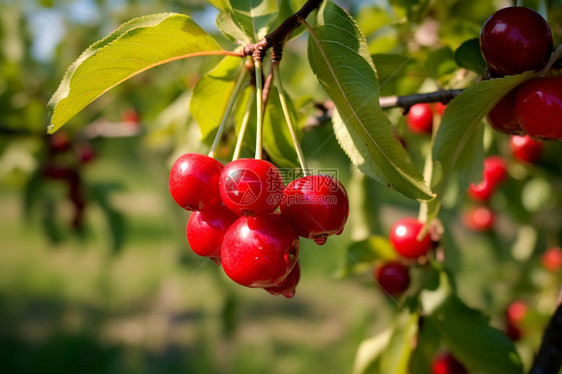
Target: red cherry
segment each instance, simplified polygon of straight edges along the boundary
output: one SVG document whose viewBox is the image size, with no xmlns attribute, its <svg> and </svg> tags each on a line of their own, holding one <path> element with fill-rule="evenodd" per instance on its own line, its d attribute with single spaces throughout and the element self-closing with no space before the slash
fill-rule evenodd
<svg viewBox="0 0 562 374">
<path fill-rule="evenodd" d="M 409 267 L 397 261 L 390 261 L 376 268 L 375 272 L 375 276 L 381 288 L 391 295 L 395 296 L 404 293 L 410 285 Z"/>
<path fill-rule="evenodd" d="M 477 184 L 471 183 L 469 187 L 468 192 L 469 196 L 475 201 L 480 201 L 484 202 L 489 200 L 495 190 L 496 185 L 492 183 L 489 179 L 484 178 L 481 182 Z"/>
<path fill-rule="evenodd" d="M 500 156 L 488 156 L 484 161 L 483 178 L 487 180 L 496 185 L 504 181 L 507 176 L 507 162 Z"/>
<path fill-rule="evenodd" d="M 134 109 L 130 108 L 122 112 L 121 117 L 122 122 L 127 123 L 133 125 L 137 125 L 139 121 L 140 118 L 138 112 Z"/>
<path fill-rule="evenodd" d="M 513 342 L 520 340 L 523 334 L 523 332 L 520 327 L 515 326 L 512 322 L 507 321 L 506 328 L 506 334 L 510 340 L 515 341 Z"/>
<path fill-rule="evenodd" d="M 556 247 L 549 249 L 542 254 L 541 258 L 541 262 L 543 267 L 547 270 L 551 272 L 559 272 L 562 268 L 562 248 Z"/>
<path fill-rule="evenodd" d="M 480 34 L 480 45 L 483 57 L 490 69 L 501 76 L 518 74 L 528 70 L 539 70 L 545 66 L 552 52 L 553 44 L 551 32 L 547 23 L 541 15 L 531 9 L 522 7 L 508 7 L 499 10 L 495 13 L 483 24 Z"/>
<path fill-rule="evenodd" d="M 414 133 L 420 134 L 421 133 L 426 133 L 431 134 L 433 126 L 433 112 L 430 104 L 424 103 L 413 104 L 410 109 L 407 116 L 407 123 L 410 130 Z"/>
<path fill-rule="evenodd" d="M 522 323 L 527 313 L 527 304 L 522 301 L 514 301 L 508 306 L 507 313 L 507 318 L 509 322 L 516 326 L 521 326 Z"/>
<path fill-rule="evenodd" d="M 92 146 L 88 143 L 82 143 L 84 144 L 80 144 L 77 150 L 79 161 L 82 164 L 86 164 L 91 162 L 95 157 L 95 152 Z"/>
<path fill-rule="evenodd" d="M 301 273 L 299 260 L 295 265 L 281 285 L 277 286 L 269 287 L 265 287 L 266 291 L 273 295 L 282 295 L 287 298 L 291 298 L 295 295 L 297 286 L 299 282 Z"/>
<path fill-rule="evenodd" d="M 486 231 L 491 230 L 493 226 L 495 221 L 495 215 L 491 209 L 485 206 L 479 206 L 477 207 L 473 207 L 467 210 L 464 214 L 464 222 L 467 227 L 472 230 L 477 231 Z"/>
<path fill-rule="evenodd" d="M 488 123 L 497 131 L 508 134 L 522 135 L 524 132 L 519 123 L 515 115 L 515 98 L 518 90 L 512 90 L 497 103 L 487 116 Z"/>
<path fill-rule="evenodd" d="M 428 234 L 424 235 L 422 239 L 418 242 L 417 237 L 424 225 L 415 218 L 411 217 L 405 217 L 395 222 L 390 231 L 389 239 L 395 250 L 401 255 L 406 258 L 417 258 L 426 254 L 433 246 L 433 242 Z"/>
<path fill-rule="evenodd" d="M 435 356 L 432 362 L 432 374 L 468 374 L 468 372 L 464 366 L 453 356 L 449 352 L 445 352 Z"/>
<path fill-rule="evenodd" d="M 341 233 L 349 216 L 349 206 L 347 194 L 343 185 L 333 177 L 326 175 L 311 175 L 294 180 L 285 188 L 280 208 L 281 212 L 291 223 L 297 234 L 302 237 L 314 239 L 319 244 L 323 244 L 328 236 Z"/>
<path fill-rule="evenodd" d="M 219 184 L 220 195 L 225 205 L 237 214 L 251 216 L 271 214 L 278 207 L 281 200 L 284 188 L 283 180 L 279 171 L 276 166 L 269 162 L 264 160 L 250 159 L 238 159 L 227 164 L 220 175 Z"/>
<path fill-rule="evenodd" d="M 169 187 L 171 195 L 178 205 L 187 210 L 204 211 L 220 205 L 221 201 L 218 184 L 220 174 L 224 166 L 221 162 L 205 155 L 193 153 L 187 153 L 180 156 L 174 163 L 171 169 L 169 177 Z"/>
<path fill-rule="evenodd" d="M 445 110 L 447 106 L 447 105 L 444 104 L 440 102 L 437 102 L 435 105 L 435 109 L 436 113 L 437 113 L 441 116 L 443 115 Z"/>
<path fill-rule="evenodd" d="M 203 212 L 192 212 L 189 218 L 186 228 L 187 239 L 192 250 L 198 255 L 207 257 L 220 258 L 220 250 L 225 233 L 230 226 L 238 219 L 237 215 L 223 205 L 220 205 Z"/>
<path fill-rule="evenodd" d="M 543 149 L 543 144 L 530 138 L 528 135 L 521 136 L 513 135 L 510 140 L 510 148 L 515 159 L 521 162 L 528 163 L 535 163 L 539 161 L 541 157 Z"/>
<path fill-rule="evenodd" d="M 248 287 L 267 287 L 280 286 L 297 262 L 299 251 L 299 240 L 288 221 L 281 214 L 274 213 L 269 215 L 253 217 L 245 216 L 239 218 L 226 232 L 221 249 L 221 260 L 224 271 L 233 281 Z"/>
<path fill-rule="evenodd" d="M 68 166 L 51 163 L 48 163 L 43 166 L 42 171 L 43 175 L 47 178 L 54 179 L 66 179 L 73 170 Z"/>
<path fill-rule="evenodd" d="M 531 138 L 538 140 L 562 140 L 562 76 L 556 77 L 546 77 L 534 78 L 522 84 L 517 93 L 515 101 L 515 114 L 521 126 Z"/>
<path fill-rule="evenodd" d="M 57 154 L 62 153 L 70 149 L 71 143 L 69 135 L 66 132 L 60 131 L 49 136 L 48 141 L 49 149 L 49 153 L 53 154 Z"/>
</svg>

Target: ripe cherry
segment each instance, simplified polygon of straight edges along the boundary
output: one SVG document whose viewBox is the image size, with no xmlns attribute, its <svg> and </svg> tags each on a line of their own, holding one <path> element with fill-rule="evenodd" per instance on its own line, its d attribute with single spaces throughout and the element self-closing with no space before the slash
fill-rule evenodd
<svg viewBox="0 0 562 374">
<path fill-rule="evenodd" d="M 415 218 L 411 217 L 405 217 L 395 222 L 390 231 L 389 239 L 395 250 L 401 255 L 406 258 L 417 258 L 426 254 L 433 246 L 433 242 L 427 232 L 419 242 L 417 237 L 424 225 Z"/>
<path fill-rule="evenodd" d="M 515 101 L 515 114 L 521 126 L 531 138 L 538 140 L 562 140 L 562 76 L 557 77 L 546 77 L 534 78 L 522 84 L 518 91 Z"/>
<path fill-rule="evenodd" d="M 326 175 L 310 175 L 294 180 L 285 188 L 280 208 L 282 215 L 288 219 L 299 236 L 316 240 L 318 244 L 323 244 L 328 236 L 341 233 L 349 216 L 349 205 L 346 191 L 342 184 L 333 177 Z"/>
<path fill-rule="evenodd" d="M 477 184 L 471 183 L 469 187 L 468 192 L 469 196 L 475 201 L 488 201 L 493 194 L 495 190 L 496 185 L 492 183 L 489 179 L 484 179 Z"/>
<path fill-rule="evenodd" d="M 507 176 L 507 163 L 502 156 L 487 156 L 484 162 L 483 178 L 488 180 L 496 185 L 504 181 Z"/>
<path fill-rule="evenodd" d="M 465 211 L 463 219 L 466 226 L 470 229 L 474 231 L 488 231 L 493 228 L 495 220 L 495 215 L 493 211 L 488 207 L 484 206 L 480 206 L 476 207 L 472 207 Z"/>
<path fill-rule="evenodd" d="M 299 282 L 301 273 L 299 261 L 297 262 L 284 281 L 278 286 L 269 287 L 265 287 L 266 291 L 273 295 L 282 295 L 287 298 L 291 298 L 295 295 L 297 286 Z"/>
<path fill-rule="evenodd" d="M 433 126 L 433 112 L 430 104 L 426 103 L 419 103 L 413 105 L 410 109 L 407 116 L 407 123 L 409 128 L 412 132 L 417 134 L 424 133 L 431 134 Z"/>
<path fill-rule="evenodd" d="M 510 148 L 515 159 L 521 162 L 530 163 L 535 163 L 539 161 L 541 157 L 543 149 L 543 144 L 539 142 L 532 139 L 527 135 L 521 136 L 515 135 L 510 138 Z"/>
<path fill-rule="evenodd" d="M 527 304 L 522 301 L 514 301 L 508 306 L 507 313 L 507 320 L 517 326 L 521 325 L 527 314 Z"/>
<path fill-rule="evenodd" d="M 220 195 L 225 205 L 237 214 L 250 216 L 265 215 L 271 213 L 278 207 L 281 200 L 284 188 L 283 180 L 279 171 L 276 166 L 269 162 L 264 160 L 250 159 L 238 159 L 227 164 L 220 175 L 219 184 Z"/>
<path fill-rule="evenodd" d="M 553 46 L 553 41 L 550 29 L 547 23 L 541 15 L 531 9 L 522 7 L 509 7 L 498 10 L 483 24 L 480 34 L 480 45 L 483 57 L 490 69 L 501 76 L 518 74 L 528 70 L 539 70 L 545 66 L 552 52 Z"/>
<path fill-rule="evenodd" d="M 544 252 L 541 257 L 541 262 L 543 267 L 547 270 L 554 273 L 559 272 L 562 268 L 562 248 L 557 247 L 553 247 Z"/>
<path fill-rule="evenodd" d="M 192 212 L 187 223 L 186 230 L 186 234 L 188 242 L 192 250 L 197 254 L 201 256 L 215 258 L 220 258 L 220 251 L 224 235 L 229 227 L 238 219 L 237 215 L 223 205 L 218 206 L 202 212 Z"/>
<path fill-rule="evenodd" d="M 448 352 L 444 352 L 435 356 L 432 362 L 432 374 L 468 374 L 467 369 L 453 356 Z"/>
<path fill-rule="evenodd" d="M 49 153 L 52 154 L 57 154 L 62 153 L 70 149 L 71 145 L 71 141 L 69 136 L 65 131 L 60 131 L 51 135 L 48 139 Z"/>
<path fill-rule="evenodd" d="M 508 134 L 522 135 L 524 132 L 517 119 L 515 113 L 515 98 L 518 90 L 512 90 L 497 103 L 487 116 L 488 123 L 497 131 Z"/>
<path fill-rule="evenodd" d="M 203 211 L 217 206 L 221 204 L 221 200 L 218 187 L 219 177 L 224 165 L 220 162 L 212 158 L 205 155 L 193 153 L 187 153 L 180 156 L 174 163 L 171 169 L 169 177 L 169 187 L 171 195 L 178 205 L 187 210 Z"/>
<path fill-rule="evenodd" d="M 441 116 L 443 115 L 445 110 L 447 106 L 447 105 L 440 102 L 437 102 L 435 105 L 435 112 Z"/>
<path fill-rule="evenodd" d="M 299 251 L 299 240 L 289 222 L 281 215 L 277 213 L 254 217 L 246 216 L 241 217 L 226 231 L 221 249 L 221 260 L 224 271 L 231 279 L 240 284 L 249 287 L 267 287 L 280 286 L 297 262 Z"/>
<path fill-rule="evenodd" d="M 397 261 L 390 261 L 376 268 L 375 272 L 375 276 L 381 288 L 391 295 L 396 296 L 405 292 L 410 284 L 409 267 Z"/>
</svg>

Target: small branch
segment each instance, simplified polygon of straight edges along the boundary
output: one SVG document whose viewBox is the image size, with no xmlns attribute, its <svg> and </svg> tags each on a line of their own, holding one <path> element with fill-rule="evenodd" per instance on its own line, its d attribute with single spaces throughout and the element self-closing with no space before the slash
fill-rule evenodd
<svg viewBox="0 0 562 374">
<path fill-rule="evenodd" d="M 292 31 L 300 25 L 299 20 L 305 18 L 315 9 L 320 6 L 323 0 L 308 0 L 298 11 L 287 18 L 283 23 L 257 43 L 250 45 L 244 47 L 243 52 L 244 56 L 251 56 L 256 61 L 262 61 L 267 50 L 271 48 L 275 49 L 277 53 L 275 54 L 280 60 L 282 47 L 285 42 L 290 35 Z"/>
<path fill-rule="evenodd" d="M 463 92 L 463 89 L 457 89 L 455 90 L 443 90 L 427 93 L 417 94 L 402 96 L 396 96 L 380 97 L 379 100 L 380 105 L 382 109 L 397 107 L 403 108 L 406 114 L 412 106 L 418 103 L 424 103 L 439 102 L 446 104 L 454 98 Z"/>
<path fill-rule="evenodd" d="M 529 372 L 529 374 L 557 374 L 562 366 L 562 303 L 559 303 L 555 312 L 545 330 L 540 348 L 534 360 L 532 367 Z"/>
</svg>

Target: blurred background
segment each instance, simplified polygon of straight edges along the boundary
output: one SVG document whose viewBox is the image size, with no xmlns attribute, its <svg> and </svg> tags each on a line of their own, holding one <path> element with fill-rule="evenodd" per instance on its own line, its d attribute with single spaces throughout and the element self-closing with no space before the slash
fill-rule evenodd
<svg viewBox="0 0 562 374">
<path fill-rule="evenodd" d="M 227 48 L 234 48 L 215 28 L 216 11 L 204 1 L 9 0 L 0 2 L 0 373 L 10 373 L 339 373 L 350 373 L 359 342 L 386 328 L 402 304 L 385 296 L 374 283 L 372 264 L 357 265 L 349 254 L 354 244 L 376 234 L 385 236 L 396 217 L 417 214 L 418 205 L 357 173 L 338 145 L 330 124 L 322 121 L 324 96 L 306 64 L 306 37 L 292 41 L 286 49 L 287 66 L 299 66 L 285 74 L 300 113 L 303 146 L 312 167 L 336 169 L 350 194 L 352 213 L 344 234 L 321 247 L 310 241 L 301 240 L 301 281 L 294 298 L 273 297 L 262 290 L 240 287 L 231 282 L 214 263 L 191 253 L 184 234 L 189 213 L 178 208 L 169 195 L 167 182 L 170 164 L 181 152 L 207 152 L 188 110 L 190 93 L 197 80 L 221 59 L 212 57 L 175 62 L 134 77 L 95 101 L 52 137 L 45 135 L 50 116 L 45 106 L 69 66 L 85 48 L 133 17 L 160 12 L 188 13 Z M 510 158 L 512 179 L 495 198 L 497 227 L 493 232 L 473 233 L 462 224 L 466 197 L 448 199 L 442 217 L 448 233 L 444 240 L 448 268 L 456 273 L 461 295 L 469 305 L 486 310 L 498 327 L 503 328 L 505 308 L 517 297 L 533 304 L 528 339 L 519 346 L 528 364 L 553 306 L 560 279 L 539 267 L 540 255 L 549 246 L 560 244 L 561 146 L 549 143 L 539 166 L 519 165 Z M 441 47 L 455 48 L 468 37 L 477 37 L 481 24 L 501 2 L 450 1 L 440 9 L 426 2 L 390 1 L 403 10 L 424 2 L 423 17 L 404 13 L 404 21 L 379 17 L 389 9 L 387 2 L 349 1 L 340 3 L 355 14 L 370 43 L 371 53 L 415 53 L 420 62 L 390 88 L 402 94 L 415 93 L 427 79 L 432 87 L 449 84 L 431 78 L 432 70 L 452 82 L 455 71 L 432 69 L 429 61 L 443 61 Z M 429 141 L 407 133 L 401 114 L 395 111 L 391 115 L 420 168 Z M 507 139 L 488 134 L 487 151 L 508 156 Z M 425 42 L 417 32 L 421 28 L 435 38 Z M 442 34 L 437 35 L 428 19 L 441 24 Z M 221 157 L 229 158 L 226 145 Z"/>
</svg>

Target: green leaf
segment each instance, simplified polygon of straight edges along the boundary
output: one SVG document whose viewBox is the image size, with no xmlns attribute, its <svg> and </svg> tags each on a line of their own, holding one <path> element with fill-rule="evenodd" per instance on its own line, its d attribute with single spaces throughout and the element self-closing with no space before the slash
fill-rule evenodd
<svg viewBox="0 0 562 374">
<path fill-rule="evenodd" d="M 192 116 L 198 124 L 202 135 L 202 140 L 210 145 L 213 140 L 227 107 L 228 102 L 236 84 L 237 76 L 239 75 L 243 61 L 237 57 L 227 56 L 212 70 L 206 74 L 198 81 L 193 90 L 192 98 L 190 104 L 190 112 Z"/>
<path fill-rule="evenodd" d="M 344 277 L 353 274 L 363 273 L 370 270 L 377 260 L 392 260 L 396 258 L 396 253 L 392 246 L 386 237 L 373 235 L 367 239 L 353 243 L 347 250 L 344 264 L 338 275 Z"/>
<path fill-rule="evenodd" d="M 374 54 L 372 58 L 377 67 L 377 71 L 380 84 L 380 95 L 382 96 L 415 94 L 423 83 L 426 77 L 422 66 L 414 59 L 395 54 Z"/>
<path fill-rule="evenodd" d="M 365 39 L 349 14 L 330 1 L 326 1 L 317 13 L 317 23 L 309 37 L 308 50 L 309 62 L 316 77 L 335 104 L 341 120 L 333 118 L 334 130 L 340 144 L 355 165 L 366 174 L 391 187 L 408 197 L 423 201 L 431 200 L 433 196 L 422 176 L 400 143 L 392 134 L 392 126 L 390 121 L 382 111 L 378 103 L 379 91 L 375 68 L 370 57 Z"/>
<path fill-rule="evenodd" d="M 464 171 L 459 168 L 459 159 L 470 160 L 473 153 L 472 147 L 475 143 L 475 134 L 482 131 L 482 119 L 506 93 L 534 75 L 531 71 L 520 75 L 516 75 L 480 82 L 468 88 L 449 103 L 445 112 L 433 143 L 432 152 L 433 164 L 431 182 L 431 187 L 438 197 L 428 204 L 428 221 L 436 217 L 440 208 L 442 196 L 447 184 L 448 180 L 455 171 Z"/>
<path fill-rule="evenodd" d="M 481 53 L 479 42 L 479 38 L 474 38 L 464 42 L 455 52 L 454 56 L 456 63 L 460 66 L 477 73 L 480 75 L 485 75 L 486 65 Z"/>
<path fill-rule="evenodd" d="M 431 366 L 433 357 L 439 348 L 440 340 L 440 335 L 438 330 L 430 323 L 423 322 L 417 336 L 417 343 L 410 362 L 410 370 L 411 374 L 433 374 Z"/>
<path fill-rule="evenodd" d="M 57 90 L 48 104 L 53 111 L 49 133 L 53 133 L 87 105 L 116 85 L 141 72 L 164 63 L 197 55 L 218 54 L 223 52 L 217 42 L 188 16 L 174 13 L 162 13 L 136 18 L 122 25 L 106 38 L 93 44 L 71 65 Z"/>
<path fill-rule="evenodd" d="M 492 374 L 517 374 L 522 373 L 522 363 L 514 345 L 503 332 L 491 326 L 488 319 L 480 312 L 467 306 L 456 296 L 451 287 L 449 279 L 445 272 L 440 271 L 440 286 L 434 291 L 423 291 L 421 295 L 422 306 L 426 317 L 423 323 L 430 324 L 438 331 L 441 337 L 453 354 L 457 358 L 471 371 Z"/>
<path fill-rule="evenodd" d="M 353 368 L 353 374 L 379 374 L 380 372 L 379 368 L 380 360 L 380 356 L 387 346 L 391 338 L 393 330 L 390 327 L 375 336 L 365 340 L 360 344 L 357 351 Z"/>
<path fill-rule="evenodd" d="M 415 313 L 410 313 L 406 310 L 395 320 L 393 332 L 389 342 L 381 357 L 380 366 L 380 373 L 407 374 L 409 365 L 410 357 L 412 353 L 413 341 L 418 331 L 418 324 L 419 316 Z"/>
<path fill-rule="evenodd" d="M 453 51 L 448 47 L 444 47 L 437 50 L 430 52 L 427 58 L 426 63 L 426 69 L 430 77 L 431 77 L 437 81 L 441 84 L 445 84 L 449 81 L 452 74 L 454 74 L 458 67 L 455 61 Z"/>
<path fill-rule="evenodd" d="M 234 42 L 245 44 L 251 44 L 251 40 L 234 20 L 231 13 L 227 12 L 222 12 L 218 14 L 216 20 L 216 24 L 219 30 L 229 39 Z"/>
<path fill-rule="evenodd" d="M 256 42 L 263 38 L 267 33 L 268 30 L 267 25 L 276 17 L 278 8 L 276 0 L 230 0 L 231 12 L 233 20 L 238 24 L 245 33 L 252 41 Z"/>
</svg>

